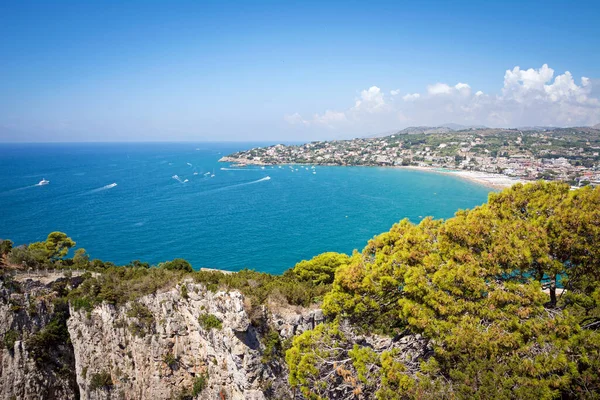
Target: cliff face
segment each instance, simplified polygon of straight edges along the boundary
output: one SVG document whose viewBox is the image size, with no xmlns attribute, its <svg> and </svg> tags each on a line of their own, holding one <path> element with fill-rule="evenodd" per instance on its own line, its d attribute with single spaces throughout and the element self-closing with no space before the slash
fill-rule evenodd
<svg viewBox="0 0 600 400">
<path fill-rule="evenodd" d="M 205 376 L 206 386 L 202 391 L 203 397 L 209 398 L 246 399 L 262 399 L 265 382 L 273 378 L 269 369 L 261 363 L 260 343 L 243 307 L 243 296 L 237 292 L 208 293 L 202 285 L 187 283 L 187 299 L 181 296 L 181 285 L 167 292 L 146 296 L 135 303 L 119 308 L 107 305 L 95 308 L 90 314 L 84 311 L 72 311 L 68 326 L 75 353 L 77 382 L 79 386 L 82 399 L 102 399 L 110 396 L 129 399 L 169 398 L 184 394 L 192 394 L 195 380 Z M 203 328 L 199 320 L 202 315 L 211 315 L 223 322 L 221 328 Z M 104 374 L 110 374 L 112 384 L 101 387 L 93 381 Z"/>
<path fill-rule="evenodd" d="M 0 338 L 2 342 L 0 372 L 0 399 L 79 399 L 74 373 L 75 363 L 73 348 L 68 342 L 68 337 L 61 334 L 61 324 L 64 320 L 68 311 L 65 304 L 54 304 L 46 286 L 38 282 L 27 281 L 22 284 L 16 283 L 10 284 L 0 283 Z"/>
<path fill-rule="evenodd" d="M 203 398 L 210 399 L 244 399 L 291 398 L 292 394 L 287 382 L 287 369 L 281 360 L 265 357 L 265 325 L 284 339 L 311 328 L 323 320 L 321 311 L 279 307 L 278 313 L 268 312 L 266 306 L 259 310 L 261 325 L 254 327 L 244 306 L 244 298 L 238 291 L 210 293 L 203 285 L 185 282 L 169 290 L 146 296 L 120 307 L 104 304 L 88 311 L 62 305 L 60 309 L 53 304 L 56 292 L 51 289 L 56 282 L 29 282 L 16 290 L 2 286 L 0 292 L 0 334 L 10 339 L 16 331 L 18 336 L 11 348 L 2 348 L 2 364 L 0 372 L 0 398 L 37 399 L 149 399 Z M 65 338 L 39 342 L 30 338 L 36 337 L 57 325 L 58 314 Z M 36 345 L 50 347 L 42 356 L 31 348 Z"/>
</svg>

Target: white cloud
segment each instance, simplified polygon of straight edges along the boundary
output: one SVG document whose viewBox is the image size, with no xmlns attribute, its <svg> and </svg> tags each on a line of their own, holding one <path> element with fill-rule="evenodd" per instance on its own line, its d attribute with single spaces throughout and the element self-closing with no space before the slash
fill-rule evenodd
<svg viewBox="0 0 600 400">
<path fill-rule="evenodd" d="M 360 98 L 356 100 L 355 105 L 353 109 L 358 112 L 365 111 L 369 113 L 377 112 L 382 110 L 385 108 L 386 104 L 383 93 L 380 88 L 376 86 L 373 86 L 368 89 L 361 91 Z"/>
<path fill-rule="evenodd" d="M 384 93 L 377 85 L 361 91 L 353 106 L 344 111 L 328 110 L 321 114 L 315 114 L 310 120 L 305 120 L 297 113 L 286 116 L 285 120 L 292 124 L 323 125 L 333 129 L 343 129 L 345 133 L 354 132 L 358 133 L 382 131 L 399 128 L 398 124 L 411 125 L 437 125 L 448 122 L 510 127 L 529 125 L 574 126 L 592 125 L 600 122 L 600 80 L 582 77 L 578 84 L 569 71 L 555 76 L 555 71 L 546 64 L 537 69 L 522 69 L 517 66 L 505 72 L 503 83 L 497 94 L 484 94 L 482 90 L 473 91 L 469 84 L 461 82 L 451 85 L 439 82 L 427 86 L 423 93 L 408 93 L 402 97 L 402 102 L 387 102 Z M 396 89 L 389 92 L 390 96 L 396 96 L 401 92 Z"/>
<path fill-rule="evenodd" d="M 471 93 L 471 86 L 465 83 L 461 83 L 459 82 L 454 87 L 459 94 L 463 96 L 469 96 Z"/>
<path fill-rule="evenodd" d="M 407 102 L 414 101 L 420 98 L 422 96 L 418 93 L 415 93 L 411 94 L 407 94 L 401 98 L 403 99 L 403 100 Z"/>
<path fill-rule="evenodd" d="M 309 125 L 309 121 L 304 120 L 300 114 L 296 112 L 296 113 L 288 115 L 285 115 L 284 118 L 287 122 L 293 125 L 300 124 Z"/>
<path fill-rule="evenodd" d="M 429 95 L 435 95 L 450 94 L 452 90 L 452 88 L 448 85 L 444 83 L 436 83 L 428 86 L 427 89 Z"/>
<path fill-rule="evenodd" d="M 342 122 L 346 120 L 346 114 L 343 112 L 338 112 L 330 110 L 326 110 L 324 114 L 320 115 L 315 113 L 313 120 L 316 123 L 324 125 L 329 126 L 336 123 Z"/>
</svg>

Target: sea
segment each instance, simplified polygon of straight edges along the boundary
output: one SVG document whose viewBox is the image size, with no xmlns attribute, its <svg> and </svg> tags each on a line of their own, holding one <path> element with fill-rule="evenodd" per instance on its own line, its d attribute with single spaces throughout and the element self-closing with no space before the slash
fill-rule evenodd
<svg viewBox="0 0 600 400">
<path fill-rule="evenodd" d="M 52 231 L 64 231 L 93 257 L 123 265 L 137 259 L 155 264 L 175 258 L 185 258 L 196 269 L 203 267 L 235 271 L 246 268 L 279 275 L 300 261 L 328 251 L 350 253 L 356 249 L 361 250 L 372 237 L 390 229 L 393 224 L 406 217 L 416 223 L 427 216 L 450 218 L 459 209 L 471 208 L 485 202 L 491 189 L 453 176 L 398 168 L 360 167 L 332 167 L 301 165 L 235 167 L 218 161 L 224 155 L 270 143 L 83 143 L 73 144 L 0 144 L 0 238 L 10 239 L 18 245 L 43 240 Z M 42 179 L 50 183 L 40 185 Z"/>
</svg>

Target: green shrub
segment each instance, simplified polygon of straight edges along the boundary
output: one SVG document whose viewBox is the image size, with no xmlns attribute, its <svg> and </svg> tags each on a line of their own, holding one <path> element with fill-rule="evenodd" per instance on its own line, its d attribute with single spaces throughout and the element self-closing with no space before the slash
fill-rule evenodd
<svg viewBox="0 0 600 400">
<path fill-rule="evenodd" d="M 269 330 L 269 332 L 265 336 L 263 340 L 264 348 L 262 359 L 262 362 L 265 363 L 276 360 L 279 357 L 283 357 L 282 348 L 282 344 L 281 339 L 277 331 L 273 330 Z"/>
<path fill-rule="evenodd" d="M 192 274 L 195 282 L 204 284 L 207 289 L 214 292 L 220 288 L 224 290 L 239 290 L 255 304 L 264 304 L 269 297 L 275 294 L 283 296 L 288 303 L 292 305 L 296 305 L 307 306 L 319 301 L 330 290 L 331 286 L 323 284 L 316 285 L 311 281 L 301 281 L 291 270 L 281 275 L 273 275 L 245 269 L 231 274 L 226 274 L 214 271 L 197 271 Z"/>
<path fill-rule="evenodd" d="M 126 313 L 127 317 L 134 318 L 138 321 L 132 321 L 129 325 L 131 332 L 136 336 L 142 337 L 149 333 L 154 332 L 154 326 L 155 322 L 154 317 L 150 310 L 144 305 L 140 303 L 135 302 L 131 304 L 131 308 Z"/>
<path fill-rule="evenodd" d="M 12 352 L 14 349 L 15 344 L 18 339 L 19 339 L 19 335 L 16 331 L 11 329 L 4 335 L 3 342 L 5 348 Z"/>
<path fill-rule="evenodd" d="M 92 374 L 90 381 L 90 389 L 93 391 L 99 389 L 111 389 L 113 385 L 111 374 L 107 371 L 103 371 L 103 372 Z"/>
<path fill-rule="evenodd" d="M 163 361 L 168 367 L 172 369 L 178 364 L 178 360 L 175 356 L 174 354 L 169 352 L 163 356 Z"/>
<path fill-rule="evenodd" d="M 194 397 L 195 397 L 201 393 L 207 386 L 209 377 L 207 372 L 203 373 L 199 376 L 195 378 L 193 386 L 192 395 Z"/>
<path fill-rule="evenodd" d="M 161 268 L 143 268 L 105 267 L 97 277 L 87 276 L 81 284 L 69 294 L 69 298 L 72 302 L 75 299 L 87 298 L 92 306 L 104 302 L 118 306 L 138 299 L 143 296 L 154 293 L 160 289 L 167 289 L 174 286 L 187 274 L 183 271 L 173 270 L 168 270 Z"/>
<path fill-rule="evenodd" d="M 206 330 L 215 329 L 219 330 L 222 329 L 222 322 L 219 318 L 212 314 L 201 314 L 199 317 L 199 322 L 202 328 Z"/>
<path fill-rule="evenodd" d="M 162 264 L 161 267 L 162 268 L 166 270 L 172 270 L 188 272 L 192 272 L 193 270 L 191 264 L 187 261 L 183 259 L 179 258 L 177 258 L 171 261 L 168 261 Z"/>
<path fill-rule="evenodd" d="M 68 305 L 61 299 L 55 299 L 55 311 L 47 325 L 42 329 L 29 337 L 27 341 L 27 346 L 33 357 L 36 362 L 41 365 L 53 362 L 54 358 L 50 355 L 58 347 L 69 343 L 70 338 L 66 323 L 69 316 L 68 311 Z"/>
<path fill-rule="evenodd" d="M 78 298 L 76 297 L 71 300 L 71 304 L 74 310 L 77 311 L 82 309 L 88 312 L 92 311 L 94 307 L 92 300 L 87 297 Z"/>
<path fill-rule="evenodd" d="M 49 260 L 47 252 L 42 249 L 31 248 L 27 246 L 17 246 L 19 247 L 12 248 L 8 255 L 8 260 L 10 264 L 16 265 L 29 268 L 40 268 L 47 264 Z"/>
<path fill-rule="evenodd" d="M 187 300 L 189 298 L 187 286 L 186 284 L 182 284 L 181 289 L 181 296 L 182 298 Z"/>
<path fill-rule="evenodd" d="M 304 260 L 295 265 L 292 271 L 301 281 L 310 281 L 316 285 L 323 284 L 331 284 L 334 279 L 335 271 L 341 266 L 346 264 L 350 261 L 350 257 L 348 255 L 334 252 L 327 252 L 316 256 L 309 260 Z"/>
<path fill-rule="evenodd" d="M 13 242 L 10 240 L 0 240 L 0 256 L 7 255 L 12 250 Z"/>
</svg>

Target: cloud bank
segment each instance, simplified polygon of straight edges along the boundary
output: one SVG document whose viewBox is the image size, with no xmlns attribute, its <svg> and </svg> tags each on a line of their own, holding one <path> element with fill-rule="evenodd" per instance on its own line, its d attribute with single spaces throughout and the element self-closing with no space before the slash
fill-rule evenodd
<svg viewBox="0 0 600 400">
<path fill-rule="evenodd" d="M 441 82 L 437 82 L 427 86 L 422 93 L 403 93 L 401 89 L 390 90 L 388 96 L 378 86 L 373 86 L 360 92 L 352 107 L 345 110 L 330 110 L 305 118 L 297 113 L 286 115 L 285 120 L 291 124 L 297 124 L 315 128 L 322 127 L 338 130 L 363 132 L 392 129 L 410 125 L 436 125 L 451 122 L 468 125 L 484 125 L 492 127 L 513 127 L 531 125 L 556 126 L 585 126 L 600 123 L 600 83 L 583 76 L 577 84 L 569 70 L 556 76 L 553 69 L 545 64 L 539 69 L 522 69 L 517 66 L 505 72 L 503 85 L 498 94 L 486 94 L 480 90 L 474 91 L 468 83 L 459 82 L 453 85 Z"/>
</svg>

